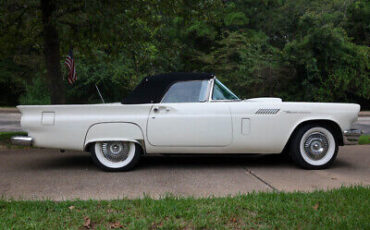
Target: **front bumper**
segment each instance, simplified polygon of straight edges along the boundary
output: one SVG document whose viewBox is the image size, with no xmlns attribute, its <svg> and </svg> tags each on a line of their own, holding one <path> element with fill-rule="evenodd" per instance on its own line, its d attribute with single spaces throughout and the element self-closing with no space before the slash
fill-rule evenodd
<svg viewBox="0 0 370 230">
<path fill-rule="evenodd" d="M 345 130 L 343 133 L 343 143 L 346 145 L 354 145 L 358 144 L 359 140 L 360 135 L 361 137 L 362 131 L 358 129 L 351 129 L 349 130 Z"/>
<path fill-rule="evenodd" d="M 30 146 L 32 145 L 33 139 L 32 137 L 26 136 L 14 136 L 12 137 L 11 138 L 11 143 L 15 145 Z"/>
</svg>

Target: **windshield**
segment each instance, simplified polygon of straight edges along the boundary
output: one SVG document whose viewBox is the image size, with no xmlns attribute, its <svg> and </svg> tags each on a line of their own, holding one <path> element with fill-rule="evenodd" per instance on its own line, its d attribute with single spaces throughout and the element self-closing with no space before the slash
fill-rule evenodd
<svg viewBox="0 0 370 230">
<path fill-rule="evenodd" d="M 215 77 L 214 87 L 213 89 L 212 100 L 240 100 L 235 94 L 224 85 L 218 80 Z"/>
</svg>

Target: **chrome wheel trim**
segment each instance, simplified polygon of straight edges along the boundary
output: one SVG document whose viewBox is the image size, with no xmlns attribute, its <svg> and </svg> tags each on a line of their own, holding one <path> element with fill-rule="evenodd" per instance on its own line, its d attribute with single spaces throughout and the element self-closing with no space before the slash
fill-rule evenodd
<svg viewBox="0 0 370 230">
<path fill-rule="evenodd" d="M 334 155 L 336 146 L 334 138 L 330 131 L 322 127 L 315 127 L 306 131 L 302 137 L 300 143 L 300 151 L 301 155 L 306 162 L 310 164 L 315 166 L 319 166 L 324 165 L 330 161 Z"/>
<path fill-rule="evenodd" d="M 107 167 L 112 168 L 119 168 L 123 167 L 127 165 L 131 162 L 134 157 L 136 148 L 135 143 L 131 142 L 119 142 L 115 141 L 113 142 L 99 142 L 95 143 L 95 152 L 96 156 L 100 163 Z"/>
<path fill-rule="evenodd" d="M 102 144 L 101 142 L 101 147 L 104 157 L 109 160 L 113 162 L 117 162 L 124 161 L 128 156 L 129 148 L 129 144 L 126 142 L 103 142 Z"/>
<path fill-rule="evenodd" d="M 305 139 L 304 144 L 304 149 L 306 154 L 313 160 L 319 160 L 323 158 L 326 155 L 329 145 L 326 135 L 320 132 L 315 132 L 313 133 L 312 133 Z"/>
</svg>

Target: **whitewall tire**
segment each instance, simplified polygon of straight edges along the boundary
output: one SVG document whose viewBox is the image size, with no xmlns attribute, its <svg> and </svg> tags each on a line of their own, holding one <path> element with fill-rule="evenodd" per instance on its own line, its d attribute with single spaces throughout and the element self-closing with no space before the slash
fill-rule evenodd
<svg viewBox="0 0 370 230">
<path fill-rule="evenodd" d="M 336 158 L 338 150 L 338 144 L 336 139 L 332 132 L 330 127 L 322 124 L 306 124 L 299 129 L 292 138 L 290 145 L 290 155 L 294 162 L 299 166 L 306 169 L 322 169 L 330 167 L 333 163 Z"/>
<path fill-rule="evenodd" d="M 132 142 L 110 141 L 104 142 L 97 142 L 91 145 L 90 150 L 92 158 L 95 164 L 100 168 L 106 171 L 127 171 L 133 168 L 138 162 L 142 153 L 141 147 L 137 144 Z"/>
</svg>

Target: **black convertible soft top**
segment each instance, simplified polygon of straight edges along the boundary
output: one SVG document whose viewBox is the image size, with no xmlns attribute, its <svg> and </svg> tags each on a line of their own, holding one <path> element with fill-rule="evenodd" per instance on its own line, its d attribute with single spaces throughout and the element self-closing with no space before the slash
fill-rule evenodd
<svg viewBox="0 0 370 230">
<path fill-rule="evenodd" d="M 206 80 L 210 79 L 214 77 L 214 75 L 209 73 L 165 73 L 167 74 L 162 74 L 151 76 L 145 77 L 139 84 L 127 97 L 123 99 L 122 104 L 136 104 L 155 103 L 159 103 L 166 92 L 171 85 L 179 81 L 202 80 Z"/>
</svg>

